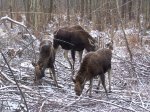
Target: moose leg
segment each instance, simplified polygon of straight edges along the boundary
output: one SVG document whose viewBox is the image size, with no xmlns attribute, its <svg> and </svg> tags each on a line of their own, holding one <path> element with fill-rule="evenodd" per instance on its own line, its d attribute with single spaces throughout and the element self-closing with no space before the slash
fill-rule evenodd
<svg viewBox="0 0 150 112">
<path fill-rule="evenodd" d="M 81 64 L 82 58 L 83 50 L 78 52 L 79 54 L 79 61 Z"/>
<path fill-rule="evenodd" d="M 75 58 L 75 51 L 73 50 L 71 50 L 71 54 L 73 62 L 72 69 L 74 70 Z"/>
<path fill-rule="evenodd" d="M 111 92 L 111 69 L 108 70 L 108 74 L 109 86 L 109 92 Z"/>
<path fill-rule="evenodd" d="M 105 74 L 104 73 L 100 75 L 100 76 L 102 83 L 103 86 L 106 94 L 108 96 L 106 87 L 105 82 Z"/>
<path fill-rule="evenodd" d="M 58 87 L 57 79 L 56 78 L 55 69 L 53 65 L 51 68 L 51 70 L 53 75 L 53 79 L 57 87 Z"/>
<path fill-rule="evenodd" d="M 65 50 L 64 52 L 64 56 L 67 60 L 68 61 L 71 68 L 72 68 L 72 65 L 70 60 L 69 59 L 68 54 L 68 50 Z"/>
<path fill-rule="evenodd" d="M 50 67 L 49 70 L 50 78 L 53 78 L 53 73 L 50 71 L 52 71 Z"/>
<path fill-rule="evenodd" d="M 98 77 L 99 82 L 98 80 L 97 90 L 99 90 L 101 81 L 100 77 Z"/>
<path fill-rule="evenodd" d="M 73 50 L 71 50 L 71 54 L 73 62 L 72 66 L 71 70 L 72 68 L 72 75 L 74 75 L 74 71 L 75 59 L 75 51 Z"/>
<path fill-rule="evenodd" d="M 89 97 L 90 97 L 93 95 L 91 94 L 92 92 L 93 80 L 93 79 L 90 80 L 89 91 Z"/>
<path fill-rule="evenodd" d="M 40 79 L 45 76 L 45 71 L 46 67 L 44 66 L 41 71 L 41 75 L 39 77 Z"/>
</svg>

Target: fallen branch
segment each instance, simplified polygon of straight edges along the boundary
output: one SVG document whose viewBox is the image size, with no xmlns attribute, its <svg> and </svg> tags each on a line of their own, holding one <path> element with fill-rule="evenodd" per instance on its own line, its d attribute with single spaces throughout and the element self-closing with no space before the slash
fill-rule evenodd
<svg viewBox="0 0 150 112">
<path fill-rule="evenodd" d="M 41 107 L 40 108 L 39 112 L 42 112 L 42 109 L 46 101 L 45 99 L 42 103 Z"/>
<path fill-rule="evenodd" d="M 0 90 L 11 88 L 13 88 L 18 87 L 16 85 L 13 85 L 9 86 L 5 86 L 0 88 Z M 19 85 L 20 87 L 28 90 L 33 91 L 33 89 L 27 86 L 20 84 Z M 34 92 L 35 94 L 35 91 Z"/>
<path fill-rule="evenodd" d="M 107 101 L 101 100 L 90 98 L 89 97 L 86 99 L 90 99 L 91 101 L 104 103 L 112 105 L 120 108 L 134 112 L 136 112 L 136 110 L 129 108 L 124 107 L 120 105 L 115 104 Z"/>
<path fill-rule="evenodd" d="M 149 110 L 144 107 L 144 103 L 142 101 L 142 106 L 137 104 L 138 103 L 136 103 L 132 101 L 132 103 L 133 103 L 138 106 L 147 111 L 150 112 L 150 110 Z M 144 110 L 144 112 L 145 112 L 145 111 Z"/>
<path fill-rule="evenodd" d="M 76 103 L 76 102 L 81 100 L 81 95 L 79 98 L 72 102 L 67 105 L 60 110 L 59 112 L 64 112 L 64 109 L 71 106 L 72 105 Z"/>
<path fill-rule="evenodd" d="M 26 100 L 25 99 L 24 95 L 15 77 L 6 59 L 3 53 L 1 51 L 1 54 L 4 60 L 8 67 L 10 71 L 13 76 L 15 82 L 19 90 L 22 97 L 24 101 L 25 107 L 26 105 L 27 112 L 29 112 L 29 111 Z"/>
</svg>

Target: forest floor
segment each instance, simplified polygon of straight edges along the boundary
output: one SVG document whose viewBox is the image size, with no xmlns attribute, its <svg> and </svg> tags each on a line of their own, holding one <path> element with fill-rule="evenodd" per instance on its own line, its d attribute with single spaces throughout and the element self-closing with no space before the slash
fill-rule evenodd
<svg viewBox="0 0 150 112">
<path fill-rule="evenodd" d="M 134 48 L 132 52 L 133 54 L 133 65 L 135 69 L 135 73 L 131 68 L 131 65 L 127 51 L 125 46 L 115 46 L 113 51 L 112 68 L 112 91 L 107 97 L 101 84 L 100 86 L 100 90 L 97 90 L 98 78 L 95 78 L 94 81 L 92 93 L 92 97 L 89 97 L 87 92 L 89 83 L 87 82 L 82 94 L 80 97 L 76 97 L 74 90 L 74 84 L 71 79 L 71 70 L 67 61 L 63 56 L 63 50 L 60 48 L 57 53 L 55 65 L 56 73 L 58 77 L 58 83 L 60 87 L 56 87 L 53 80 L 49 76 L 48 70 L 46 70 L 46 77 L 43 78 L 41 84 L 38 85 L 34 83 L 34 69 L 30 62 L 35 61 L 35 53 L 38 59 L 38 49 L 39 41 L 34 41 L 33 45 L 29 43 L 34 39 L 29 37 L 23 37 L 17 33 L 16 29 L 6 31 L 5 32 L 1 25 L 0 30 L 0 44 L 1 50 L 9 64 L 11 69 L 17 80 L 27 103 L 28 108 L 30 112 L 150 112 L 150 57 L 149 50 L 150 46 L 143 48 L 142 47 Z M 18 88 L 17 87 L 12 74 L 5 61 L 2 55 L 0 55 L 0 112 L 24 112 L 25 108 L 24 101 Z M 16 50 L 24 49 L 19 58 L 17 54 L 12 56 L 9 55 L 9 50 L 13 48 Z M 75 71 L 76 73 L 79 67 L 78 57 L 76 57 Z M 150 39 L 150 33 L 146 36 Z M 106 83 L 108 82 L 106 73 Z"/>
</svg>

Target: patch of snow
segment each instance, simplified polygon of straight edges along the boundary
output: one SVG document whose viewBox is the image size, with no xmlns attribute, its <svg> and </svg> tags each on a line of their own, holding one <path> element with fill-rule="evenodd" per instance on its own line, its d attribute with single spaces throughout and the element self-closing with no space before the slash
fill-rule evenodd
<svg viewBox="0 0 150 112">
<path fill-rule="evenodd" d="M 147 52 L 150 53 L 150 45 L 145 45 L 145 47 L 144 47 Z"/>
<path fill-rule="evenodd" d="M 26 18 L 25 14 L 21 14 L 22 20 L 22 22 L 20 23 L 25 24 L 26 22 Z"/>
<path fill-rule="evenodd" d="M 101 42 L 102 40 L 105 44 L 110 42 L 111 40 L 108 35 L 104 32 L 101 32 L 97 30 L 92 30 L 90 33 L 90 35 L 98 41 L 98 39 L 102 38 L 101 39 Z"/>
<path fill-rule="evenodd" d="M 120 62 L 120 59 L 124 59 L 128 57 L 128 53 L 127 52 L 126 47 L 115 47 L 112 53 L 113 53 L 113 57 L 112 62 Z"/>
<path fill-rule="evenodd" d="M 30 68 L 34 68 L 33 65 L 32 65 L 30 60 L 26 61 L 21 63 L 21 67 L 25 67 L 25 68 L 29 67 Z"/>
<path fill-rule="evenodd" d="M 0 28 L 0 37 L 5 38 L 5 36 L 3 35 L 7 34 L 3 31 L 4 30 Z"/>
<path fill-rule="evenodd" d="M 19 70 L 11 67 L 11 71 L 12 70 L 16 72 L 19 72 Z"/>
<path fill-rule="evenodd" d="M 137 31 L 138 33 L 138 30 L 134 28 L 128 28 L 130 29 L 126 29 L 124 30 L 126 35 L 135 34 Z M 123 33 L 122 29 L 120 29 L 116 31 L 116 35 L 123 35 Z"/>
<path fill-rule="evenodd" d="M 9 102 L 8 100 L 8 104 L 10 108 L 15 109 L 18 107 L 18 103 L 13 102 Z"/>
<path fill-rule="evenodd" d="M 125 31 L 126 35 L 133 34 L 137 32 L 138 31 L 134 28 L 130 28 L 132 29 L 126 29 Z"/>
<path fill-rule="evenodd" d="M 145 32 L 150 35 L 150 31 Z"/>
<path fill-rule="evenodd" d="M 95 38 L 98 37 L 100 37 L 100 32 L 97 30 L 91 30 L 90 35 Z"/>
<path fill-rule="evenodd" d="M 37 38 L 33 35 L 27 34 L 25 34 L 23 35 L 29 38 L 32 37 L 32 39 L 36 39 Z"/>
</svg>

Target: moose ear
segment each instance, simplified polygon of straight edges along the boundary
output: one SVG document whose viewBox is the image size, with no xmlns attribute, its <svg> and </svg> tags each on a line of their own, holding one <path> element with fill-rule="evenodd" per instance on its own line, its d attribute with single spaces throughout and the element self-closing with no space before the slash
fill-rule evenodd
<svg viewBox="0 0 150 112">
<path fill-rule="evenodd" d="M 34 62 L 32 62 L 32 66 L 33 64 L 34 68 L 37 64 Z"/>
</svg>

